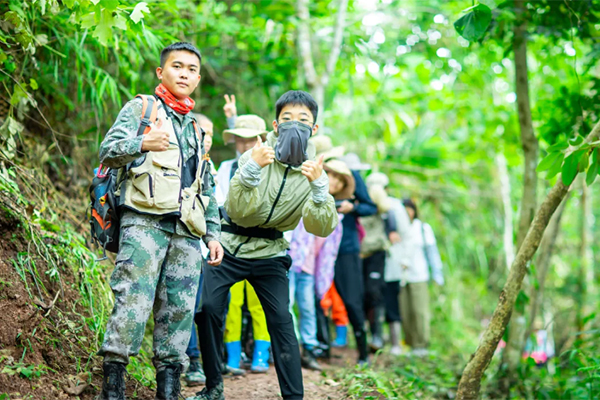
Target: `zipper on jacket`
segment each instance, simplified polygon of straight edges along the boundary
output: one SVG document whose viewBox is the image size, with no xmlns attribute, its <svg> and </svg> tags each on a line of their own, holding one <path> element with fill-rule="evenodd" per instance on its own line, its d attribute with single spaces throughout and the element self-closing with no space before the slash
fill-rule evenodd
<svg viewBox="0 0 600 400">
<path fill-rule="evenodd" d="M 278 193 L 273 204 L 269 215 L 267 219 L 262 225 L 266 225 L 271 219 L 274 213 L 275 208 L 282 194 L 287 178 L 287 176 L 291 167 L 289 164 L 284 173 L 283 179 Z"/>
<path fill-rule="evenodd" d="M 291 168 L 292 167 L 288 165 L 284 173 L 283 179 L 277 195 L 275 199 L 269 215 L 267 219 L 263 225 L 267 224 L 271 219 L 273 215 L 276 206 L 282 194 L 287 178 L 288 173 Z M 251 237 L 248 237 L 247 240 L 239 244 L 235 250 L 232 256 L 236 256 L 239 251 L 243 245 L 248 243 L 251 239 Z"/>
<path fill-rule="evenodd" d="M 248 237 L 247 240 L 239 244 L 235 250 L 233 254 L 233 256 L 236 256 L 240 249 L 243 245 L 248 243 L 251 239 L 251 237 Z"/>
</svg>

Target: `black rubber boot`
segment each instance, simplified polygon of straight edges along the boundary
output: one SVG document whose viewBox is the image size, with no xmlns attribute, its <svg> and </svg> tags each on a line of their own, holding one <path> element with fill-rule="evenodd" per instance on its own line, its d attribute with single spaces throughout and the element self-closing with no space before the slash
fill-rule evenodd
<svg viewBox="0 0 600 400">
<path fill-rule="evenodd" d="M 366 332 L 363 330 L 359 331 L 355 331 L 355 336 L 357 347 L 357 348 L 359 355 L 359 363 L 363 361 L 367 361 L 368 360 L 368 356 L 367 337 Z"/>
<path fill-rule="evenodd" d="M 157 385 L 157 391 L 155 400 L 179 400 L 181 389 L 180 378 L 182 370 L 182 364 L 171 364 L 158 372 L 156 377 Z"/>
<path fill-rule="evenodd" d="M 125 400 L 125 385 L 124 376 L 126 369 L 124 364 L 118 363 L 108 362 L 103 364 L 103 382 L 101 400 Z"/>
</svg>

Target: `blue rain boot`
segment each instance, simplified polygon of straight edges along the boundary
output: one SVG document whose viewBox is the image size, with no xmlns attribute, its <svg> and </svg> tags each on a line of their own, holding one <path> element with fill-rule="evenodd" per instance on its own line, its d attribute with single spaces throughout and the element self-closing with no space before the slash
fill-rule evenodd
<svg viewBox="0 0 600 400">
<path fill-rule="evenodd" d="M 332 343 L 332 347 L 340 348 L 341 347 L 346 347 L 347 345 L 347 326 L 345 325 L 336 325 L 336 338 Z"/>
<path fill-rule="evenodd" d="M 227 366 L 231 368 L 238 369 L 240 368 L 241 352 L 242 350 L 240 341 L 231 342 L 225 343 L 227 354 Z"/>
<path fill-rule="evenodd" d="M 254 344 L 254 351 L 252 363 L 251 368 L 251 373 L 266 373 L 269 368 L 268 358 L 269 360 L 269 350 L 271 343 L 268 341 L 256 340 Z"/>
</svg>

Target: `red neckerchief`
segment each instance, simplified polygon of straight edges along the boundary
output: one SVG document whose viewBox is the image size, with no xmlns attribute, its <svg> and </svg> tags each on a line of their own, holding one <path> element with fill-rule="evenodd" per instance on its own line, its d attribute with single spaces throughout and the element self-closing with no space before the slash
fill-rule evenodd
<svg viewBox="0 0 600 400">
<path fill-rule="evenodd" d="M 189 113 L 193 109 L 195 105 L 195 101 L 189 97 L 183 100 L 177 99 L 162 83 L 157 86 L 155 90 L 155 94 L 161 98 L 164 102 L 176 112 L 180 114 L 185 115 Z"/>
</svg>

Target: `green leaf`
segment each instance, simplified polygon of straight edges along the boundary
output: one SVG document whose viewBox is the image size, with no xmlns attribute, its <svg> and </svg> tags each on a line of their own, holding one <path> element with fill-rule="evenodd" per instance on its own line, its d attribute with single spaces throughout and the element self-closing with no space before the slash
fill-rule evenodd
<svg viewBox="0 0 600 400">
<path fill-rule="evenodd" d="M 590 167 L 587 172 L 586 179 L 586 183 L 588 186 L 592 185 L 597 175 L 599 170 L 600 164 L 596 163 L 593 163 Z"/>
<path fill-rule="evenodd" d="M 583 172 L 588 168 L 589 164 L 589 156 L 587 151 L 584 151 L 584 155 L 580 156 L 578 164 L 578 170 L 579 172 Z"/>
<path fill-rule="evenodd" d="M 101 14 L 100 21 L 97 25 L 94 31 L 94 35 L 102 45 L 106 46 L 112 36 L 112 28 L 115 23 L 114 18 L 111 11 L 102 10 Z"/>
<path fill-rule="evenodd" d="M 550 179 L 557 175 L 561 170 L 562 165 L 564 160 L 562 153 L 557 153 L 561 155 L 549 169 L 546 176 L 546 179 Z"/>
<path fill-rule="evenodd" d="M 469 9 L 470 12 L 462 17 L 453 24 L 457 32 L 465 39 L 471 41 L 476 41 L 482 38 L 490 25 L 492 17 L 491 9 L 487 6 L 483 4 L 479 4 Z"/>
<path fill-rule="evenodd" d="M 12 106 L 16 106 L 20 103 L 21 99 L 27 99 L 28 97 L 26 92 L 22 89 L 20 85 L 16 85 L 10 99 L 10 103 Z"/>
<path fill-rule="evenodd" d="M 86 14 L 81 17 L 79 22 L 80 22 L 82 30 L 83 29 L 88 29 L 93 27 L 96 25 L 95 18 L 95 14 L 93 11 L 92 13 Z"/>
<path fill-rule="evenodd" d="M 146 2 L 139 2 L 134 8 L 134 9 L 130 15 L 130 18 L 137 24 L 143 17 L 144 19 L 144 13 L 150 13 L 150 11 Z"/>
<path fill-rule="evenodd" d="M 63 4 L 64 4 L 69 8 L 73 8 L 73 7 L 75 4 L 75 0 L 63 0 Z"/>
<path fill-rule="evenodd" d="M 562 180 L 565 186 L 569 186 L 573 181 L 578 173 L 578 166 L 580 153 L 579 155 L 577 151 L 573 153 L 566 158 L 562 167 Z"/>
<path fill-rule="evenodd" d="M 557 153 L 551 153 L 549 154 L 541 161 L 536 169 L 539 173 L 540 172 L 550 169 L 550 168 L 556 161 L 556 160 L 560 158 L 562 162 L 563 154 L 559 152 L 555 152 Z"/>
<path fill-rule="evenodd" d="M 573 146 L 577 146 L 583 143 L 584 138 L 581 136 L 579 135 L 574 138 L 568 140 L 569 144 Z"/>
<path fill-rule="evenodd" d="M 101 0 L 101 6 L 110 11 L 112 11 L 116 10 L 119 5 L 119 0 Z"/>
<path fill-rule="evenodd" d="M 566 142 L 559 142 L 554 144 L 547 149 L 548 152 L 555 152 L 563 150 L 568 148 L 569 146 L 570 145 Z"/>
<path fill-rule="evenodd" d="M 20 374 L 27 378 L 30 378 L 33 373 L 33 368 L 31 365 L 30 367 L 22 368 L 20 370 Z"/>
<path fill-rule="evenodd" d="M 126 18 L 119 14 L 117 14 L 114 18 L 114 27 L 123 30 L 127 30 L 127 27 Z"/>
<path fill-rule="evenodd" d="M 32 90 L 36 90 L 40 87 L 39 86 L 36 80 L 32 78 L 31 77 L 29 84 Z"/>
</svg>

